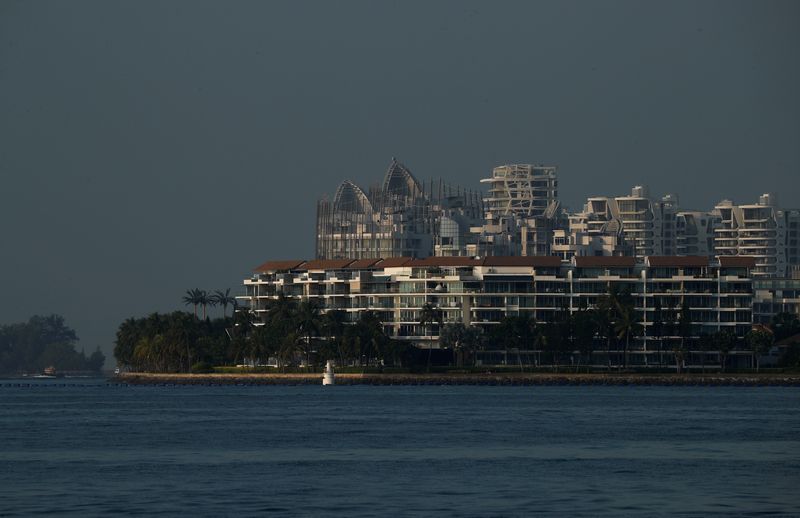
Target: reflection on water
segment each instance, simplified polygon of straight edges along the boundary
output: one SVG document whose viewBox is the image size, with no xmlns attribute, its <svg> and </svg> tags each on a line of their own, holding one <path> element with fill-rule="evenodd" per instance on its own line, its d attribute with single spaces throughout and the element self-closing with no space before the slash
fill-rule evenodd
<svg viewBox="0 0 800 518">
<path fill-rule="evenodd" d="M 371 387 L 367 386 L 225 387 L 110 387 L 101 381 L 43 382 L 19 387 L 0 381 L 0 516 L 58 512 L 77 515 L 156 514 L 242 515 L 247 514 L 359 515 L 430 514 L 435 512 L 464 516 L 548 514 L 571 515 L 686 513 L 695 514 L 796 513 L 800 506 L 796 491 L 800 476 L 800 389 L 721 387 Z"/>
</svg>

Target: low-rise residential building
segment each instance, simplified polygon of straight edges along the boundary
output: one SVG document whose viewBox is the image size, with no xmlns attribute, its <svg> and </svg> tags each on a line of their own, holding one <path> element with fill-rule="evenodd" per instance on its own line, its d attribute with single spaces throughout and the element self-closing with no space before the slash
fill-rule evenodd
<svg viewBox="0 0 800 518">
<path fill-rule="evenodd" d="M 753 282 L 749 274 L 755 263 L 751 258 L 725 257 L 714 263 L 705 256 L 648 256 L 642 264 L 629 256 L 574 256 L 568 262 L 553 256 L 492 256 L 483 258 L 461 257 L 396 258 L 351 260 L 269 261 L 258 267 L 252 276 L 244 281 L 246 294 L 236 298 L 258 315 L 266 313 L 272 300 L 282 294 L 292 298 L 316 301 L 323 312 L 338 310 L 345 312 L 353 323 L 366 311 L 376 312 L 383 323 L 386 334 L 396 339 L 410 341 L 421 347 L 438 347 L 439 324 L 420 325 L 422 309 L 427 303 L 440 311 L 443 323 L 461 323 L 481 328 L 488 333 L 508 316 L 528 316 L 540 323 L 556 321 L 561 315 L 593 307 L 611 290 L 630 294 L 644 332 L 632 342 L 633 364 L 655 362 L 665 340 L 680 340 L 676 325 L 661 326 L 655 323 L 675 323 L 683 307 L 688 311 L 692 338 L 728 328 L 741 338 L 752 326 Z"/>
<path fill-rule="evenodd" d="M 775 315 L 782 313 L 788 313 L 800 316 L 800 275 L 796 278 L 757 278 L 753 283 L 753 314 L 754 322 L 761 324 L 769 324 Z"/>
</svg>

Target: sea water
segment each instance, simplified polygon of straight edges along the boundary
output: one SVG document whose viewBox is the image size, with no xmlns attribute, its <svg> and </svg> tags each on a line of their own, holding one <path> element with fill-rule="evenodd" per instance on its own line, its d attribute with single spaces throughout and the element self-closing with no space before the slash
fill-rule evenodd
<svg viewBox="0 0 800 518">
<path fill-rule="evenodd" d="M 645 515 L 800 515 L 800 389 L 768 387 L 444 386 L 121 386 L 98 380 L 0 381 L 0 516 L 27 516 L 36 514 L 241 516 L 246 515 L 355 516 L 525 516 L 538 513 L 552 516 Z"/>
</svg>

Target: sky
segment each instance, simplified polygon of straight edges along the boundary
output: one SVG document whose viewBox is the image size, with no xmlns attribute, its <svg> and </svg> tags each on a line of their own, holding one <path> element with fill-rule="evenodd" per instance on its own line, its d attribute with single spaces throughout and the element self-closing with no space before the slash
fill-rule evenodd
<svg viewBox="0 0 800 518">
<path fill-rule="evenodd" d="M 648 184 L 652 194 L 677 193 L 683 208 L 709 209 L 722 198 L 751 203 L 763 192 L 776 192 L 781 205 L 800 208 L 800 1 L 485 1 L 252 1 L 0 1 L 0 11 L 0 324 L 22 321 L 34 314 L 62 313 L 88 352 L 99 346 L 111 357 L 116 327 L 127 317 L 186 308 L 181 300 L 187 288 L 242 290 L 242 278 L 266 259 L 312 258 L 314 251 L 315 201 L 348 178 L 365 187 L 381 180 L 392 157 L 397 157 L 420 179 L 437 178 L 475 189 L 497 164 L 538 163 L 558 166 L 561 203 L 578 210 L 587 196 L 624 194 L 635 184 Z"/>
</svg>

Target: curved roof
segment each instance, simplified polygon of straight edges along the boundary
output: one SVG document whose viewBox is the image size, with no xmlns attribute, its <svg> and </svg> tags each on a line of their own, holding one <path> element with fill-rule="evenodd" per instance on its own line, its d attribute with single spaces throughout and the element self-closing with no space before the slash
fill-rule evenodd
<svg viewBox="0 0 800 518">
<path fill-rule="evenodd" d="M 393 158 L 383 182 L 383 192 L 389 194 L 408 197 L 420 197 L 424 194 L 421 185 L 408 169 L 394 158 Z"/>
<path fill-rule="evenodd" d="M 372 204 L 363 190 L 350 180 L 344 180 L 337 189 L 333 202 L 334 210 L 338 211 L 355 212 L 368 214 L 373 212 Z"/>
</svg>

